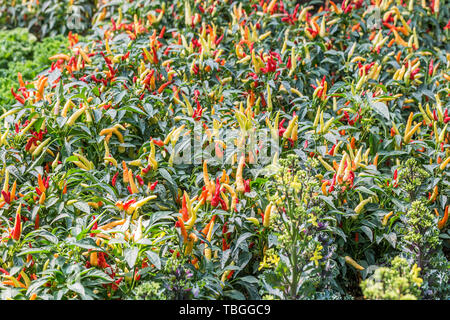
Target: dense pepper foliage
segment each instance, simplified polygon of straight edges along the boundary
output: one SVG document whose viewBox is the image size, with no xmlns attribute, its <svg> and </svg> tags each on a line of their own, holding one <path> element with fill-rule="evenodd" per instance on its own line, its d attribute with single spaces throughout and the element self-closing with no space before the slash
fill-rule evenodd
<svg viewBox="0 0 450 320">
<path fill-rule="evenodd" d="M 1 192 L 0 209 L 0 293 L 2 299 L 357 299 L 446 299 L 450 298 L 448 253 L 450 234 L 448 223 L 450 184 L 449 83 L 450 77 L 449 30 L 450 8 L 437 1 L 355 0 L 301 3 L 285 0 L 238 1 L 192 0 L 172 1 L 108 1 L 93 12 L 88 33 L 84 38 L 73 32 L 67 34 L 68 48 L 48 55 L 51 66 L 37 76 L 22 77 L 4 98 L 14 101 L 2 106 L 0 143 Z"/>
</svg>

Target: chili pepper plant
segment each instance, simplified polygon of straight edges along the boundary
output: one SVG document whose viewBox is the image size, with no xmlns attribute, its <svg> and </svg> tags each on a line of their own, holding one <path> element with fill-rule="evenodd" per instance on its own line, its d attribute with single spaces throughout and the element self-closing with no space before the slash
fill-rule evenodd
<svg viewBox="0 0 450 320">
<path fill-rule="evenodd" d="M 449 82 L 450 78 L 450 8 L 443 0 L 359 0 L 331 1 L 251 0 L 243 1 L 191 0 L 163 1 L 57 2 L 61 11 L 78 4 L 84 11 L 85 31 L 65 30 L 62 13 L 47 21 L 39 12 L 33 21 L 22 19 L 23 11 L 0 20 L 4 24 L 11 19 L 43 34 L 63 34 L 67 40 L 65 48 L 48 54 L 48 67 L 38 74 L 22 72 L 2 98 L 0 121 L 0 295 L 2 299 L 60 300 L 79 299 L 113 300 L 127 299 L 449 299 L 449 229 L 448 221 L 450 186 Z M 9 10 L 35 10 L 34 4 L 24 2 Z"/>
</svg>

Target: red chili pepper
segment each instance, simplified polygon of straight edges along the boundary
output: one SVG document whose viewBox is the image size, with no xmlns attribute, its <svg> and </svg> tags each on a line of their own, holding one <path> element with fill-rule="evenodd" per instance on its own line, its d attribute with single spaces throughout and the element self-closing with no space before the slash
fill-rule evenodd
<svg viewBox="0 0 450 320">
<path fill-rule="evenodd" d="M 223 238 L 222 241 L 222 250 L 225 251 L 229 248 L 229 247 L 226 242 L 225 238 Z"/>
<path fill-rule="evenodd" d="M 433 63 L 433 59 L 431 59 L 430 62 L 428 70 L 428 75 L 431 76 L 432 76 L 434 68 Z"/>
<path fill-rule="evenodd" d="M 218 45 L 219 45 L 222 40 L 224 36 L 224 34 L 222 34 L 215 42 L 216 47 Z"/>
<path fill-rule="evenodd" d="M 159 38 L 163 38 L 166 28 L 166 26 L 163 26 L 163 27 L 158 37 Z"/>
<path fill-rule="evenodd" d="M 328 153 L 330 155 L 334 155 L 334 151 L 336 146 L 336 144 L 334 144 Z"/>
<path fill-rule="evenodd" d="M 220 194 L 220 190 L 221 188 L 219 178 L 216 178 L 216 182 L 215 191 L 214 195 L 211 201 L 211 205 L 214 207 L 215 207 L 219 204 Z"/>
<path fill-rule="evenodd" d="M 14 228 L 12 232 L 12 238 L 17 241 L 20 239 L 21 233 L 22 230 L 20 229 L 22 228 L 21 221 L 21 217 L 20 212 L 21 204 L 20 204 L 16 214 L 15 223 Z"/>
<path fill-rule="evenodd" d="M 198 121 L 200 120 L 202 115 L 203 109 L 200 105 L 198 101 L 195 103 L 197 103 L 197 107 L 192 116 L 194 120 Z"/>
<path fill-rule="evenodd" d="M 244 180 L 244 192 L 246 193 L 251 191 L 250 186 L 250 179 L 246 179 L 248 180 Z"/>
<path fill-rule="evenodd" d="M 158 181 L 156 181 L 150 185 L 150 190 L 153 191 L 154 190 L 158 183 Z"/>
<path fill-rule="evenodd" d="M 182 209 L 181 207 L 180 213 L 182 214 L 182 218 L 184 221 L 188 221 L 189 219 L 187 204 L 187 202 L 185 194 L 183 196 L 182 205 Z"/>
<path fill-rule="evenodd" d="M 99 267 L 103 269 L 107 267 L 109 265 L 106 263 L 105 254 L 102 252 L 98 252 L 98 267 Z"/>
<path fill-rule="evenodd" d="M 11 200 L 10 197 L 10 193 L 3 190 L 2 190 L 1 194 L 2 194 L 4 199 L 7 204 L 10 204 Z"/>
<path fill-rule="evenodd" d="M 149 84 L 150 81 L 155 72 L 155 71 L 153 68 L 145 78 L 143 82 L 145 84 Z"/>
<path fill-rule="evenodd" d="M 22 104 L 24 104 L 25 103 L 24 99 L 17 94 L 15 93 L 13 88 L 11 88 L 11 92 L 15 99 Z"/>
<path fill-rule="evenodd" d="M 446 29 L 450 29 L 450 18 L 447 24 L 443 29 L 446 30 Z"/>
<path fill-rule="evenodd" d="M 117 178 L 119 173 L 118 171 L 113 177 L 111 183 L 112 186 L 115 187 Z"/>
<path fill-rule="evenodd" d="M 136 180 L 137 178 L 138 182 L 141 186 L 144 185 L 144 182 L 142 178 L 138 175 L 136 175 Z"/>
<path fill-rule="evenodd" d="M 156 145 L 160 147 L 163 147 L 164 146 L 164 142 L 158 139 L 158 140 L 152 138 L 152 142 Z"/>
<path fill-rule="evenodd" d="M 353 171 L 350 171 L 349 173 L 350 177 L 349 178 L 350 184 L 350 188 L 353 188 L 353 186 L 355 175 Z"/>
<path fill-rule="evenodd" d="M 0 272 L 4 273 L 2 274 L 10 275 L 9 272 L 4 269 L 0 267 Z"/>
<path fill-rule="evenodd" d="M 286 130 L 287 129 L 283 127 L 283 125 L 286 120 L 287 119 L 283 119 L 279 124 L 278 133 L 280 137 L 283 136 L 283 135 Z"/>
<path fill-rule="evenodd" d="M 329 193 L 333 191 L 334 190 L 334 186 L 336 181 L 336 174 L 337 176 L 336 172 L 333 177 L 332 183 L 331 184 L 328 190 Z"/>
<path fill-rule="evenodd" d="M 91 229 L 92 230 L 97 230 L 98 226 L 98 225 L 97 221 L 96 221 Z M 93 237 L 95 236 L 95 233 L 90 233 L 90 236 Z M 95 220 L 95 216 L 93 216 L 93 220 Z"/>
<path fill-rule="evenodd" d="M 124 210 L 126 211 L 132 203 L 136 202 L 136 200 L 134 199 L 132 199 L 130 200 L 123 205 Z"/>
<path fill-rule="evenodd" d="M 152 45 L 153 59 L 153 63 L 156 64 L 158 63 L 158 59 L 155 47 L 153 46 Z"/>
<path fill-rule="evenodd" d="M 224 200 L 221 198 L 219 198 L 219 201 L 221 205 L 221 209 L 225 211 L 228 211 L 228 207 Z"/>
</svg>

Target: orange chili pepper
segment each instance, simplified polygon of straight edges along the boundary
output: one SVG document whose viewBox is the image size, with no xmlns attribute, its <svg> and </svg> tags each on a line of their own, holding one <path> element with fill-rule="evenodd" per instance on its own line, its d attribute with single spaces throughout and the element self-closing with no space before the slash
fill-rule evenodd
<svg viewBox="0 0 450 320">
<path fill-rule="evenodd" d="M 444 215 L 442 219 L 438 222 L 438 227 L 441 231 L 443 229 L 446 224 L 447 220 L 448 222 L 448 217 L 449 205 L 447 205 L 445 209 Z"/>
<path fill-rule="evenodd" d="M 128 169 L 126 164 L 125 161 L 122 161 L 123 173 L 123 181 L 124 183 L 128 183 Z"/>
<path fill-rule="evenodd" d="M 357 140 L 353 137 L 352 137 L 350 145 L 351 147 L 351 149 L 355 149 L 356 145 L 355 147 L 356 141 Z"/>
<path fill-rule="evenodd" d="M 391 39 L 391 40 L 388 44 L 387 46 L 390 48 L 395 42 L 395 38 Z"/>
<path fill-rule="evenodd" d="M 181 233 L 183 237 L 184 242 L 187 242 L 188 238 L 188 236 L 185 226 L 184 221 L 179 217 L 178 216 L 178 221 L 177 225 L 180 227 Z"/>
<path fill-rule="evenodd" d="M 19 204 L 19 206 L 17 210 L 16 215 L 15 221 L 14 228 L 12 232 L 12 238 L 17 241 L 20 239 L 22 228 L 21 221 L 21 217 L 20 213 L 22 204 Z"/>
<path fill-rule="evenodd" d="M 162 91 L 172 82 L 170 81 L 167 82 L 163 84 L 158 88 L 158 92 L 159 94 L 163 92 Z"/>
<path fill-rule="evenodd" d="M 439 216 L 439 214 L 437 208 L 434 208 L 435 214 L 438 218 Z"/>
<path fill-rule="evenodd" d="M 378 161 L 378 159 L 379 155 L 377 154 L 374 159 L 373 163 L 375 166 L 376 167 L 377 167 Z"/>
<path fill-rule="evenodd" d="M 46 190 L 46 188 L 43 182 L 43 180 L 40 174 L 38 174 L 38 180 L 39 190 L 44 193 Z"/>
<path fill-rule="evenodd" d="M 188 210 L 187 205 L 186 194 L 183 194 L 182 206 L 182 210 L 181 208 L 180 213 L 182 214 L 182 218 L 184 221 L 188 221 L 189 219 Z"/>
<path fill-rule="evenodd" d="M 360 26 L 360 23 L 358 23 L 352 27 L 352 32 L 356 31 L 354 30 L 359 30 Z"/>
<path fill-rule="evenodd" d="M 21 87 L 25 87 L 25 83 L 23 81 L 22 76 L 20 72 L 18 72 L 18 79 L 20 86 Z"/>
<path fill-rule="evenodd" d="M 322 183 L 321 189 L 323 194 L 326 196 L 328 193 L 326 187 L 326 186 L 330 184 L 330 183 L 327 179 L 326 181 Z"/>
<path fill-rule="evenodd" d="M 213 216 L 210 222 L 202 229 L 201 233 L 205 235 L 205 237 L 208 233 L 211 226 L 214 222 L 216 217 L 216 215 L 213 215 Z"/>
</svg>

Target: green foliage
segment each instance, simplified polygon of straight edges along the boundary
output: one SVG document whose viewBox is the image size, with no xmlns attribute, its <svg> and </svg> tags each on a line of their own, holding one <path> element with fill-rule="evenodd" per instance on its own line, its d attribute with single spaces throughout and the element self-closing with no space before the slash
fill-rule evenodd
<svg viewBox="0 0 450 320">
<path fill-rule="evenodd" d="M 380 16 L 388 22 L 376 24 L 372 1 L 348 0 L 346 9 L 307 10 L 304 4 L 296 8 L 296 1 L 259 1 L 132 1 L 99 2 L 97 12 L 89 16 L 87 36 L 67 35 L 69 44 L 63 39 L 66 2 L 41 1 L 53 5 L 54 18 L 26 22 L 35 34 L 59 34 L 40 42 L 23 31 L 2 32 L 0 65 L 6 82 L 1 88 L 2 110 L 0 117 L 0 236 L 1 298 L 8 299 L 269 299 L 362 299 L 361 283 L 398 256 L 421 269 L 417 276 L 424 280 L 419 289 L 396 295 L 426 299 L 448 299 L 450 229 L 444 222 L 449 207 L 450 175 L 448 49 L 450 6 L 422 6 L 422 2 L 377 1 Z M 382 274 L 380 280 L 410 272 L 402 262 Z M 28 82 L 12 100 L 10 89 L 16 87 L 18 70 Z M 277 141 L 274 147 L 254 139 L 253 132 Z M 48 56 L 64 52 L 50 69 Z M 14 19 L 31 3 L 17 4 Z M 412 284 L 395 281 L 394 287 Z M 192 161 L 178 161 L 183 154 Z"/>
<path fill-rule="evenodd" d="M 61 35 L 43 39 L 39 42 L 34 35 L 30 33 L 25 29 L 20 28 L 7 31 L 0 31 L 0 105 L 8 105 L 13 103 L 14 99 L 11 93 L 11 87 L 16 91 L 18 86 L 17 76 L 20 71 L 24 80 L 32 81 L 40 73 L 50 67 L 51 62 L 48 58 L 52 55 L 66 51 L 68 43 L 65 37 Z"/>
<path fill-rule="evenodd" d="M 83 33 L 87 31 L 91 25 L 91 20 L 97 9 L 97 3 L 101 3 L 101 1 L 93 0 L 50 0 L 32 1 L 10 0 L 0 0 L 0 27 L 13 28 L 25 28 L 39 38 L 51 37 L 61 35 L 66 35 L 70 32 L 79 33 Z"/>
<path fill-rule="evenodd" d="M 417 200 L 412 203 L 410 208 L 404 218 L 404 227 L 401 231 L 402 236 L 399 245 L 402 250 L 405 257 L 417 264 L 422 271 L 421 276 L 425 282 L 422 288 L 422 297 L 428 299 L 447 299 L 450 293 L 450 289 L 448 285 L 450 263 L 444 255 L 442 251 L 442 241 L 439 237 L 440 233 L 436 226 L 438 218 L 428 209 L 427 204 L 425 200 Z"/>
<path fill-rule="evenodd" d="M 146 282 L 136 287 L 135 292 L 136 296 L 136 300 L 163 300 L 167 299 L 165 295 L 161 293 L 160 283 L 154 282 Z"/>
<path fill-rule="evenodd" d="M 372 276 L 361 283 L 364 296 L 366 299 L 385 300 L 416 300 L 420 298 L 421 293 L 420 288 L 423 281 L 419 276 L 420 267 L 419 269 L 415 263 L 411 268 L 406 259 L 399 257 L 395 257 L 392 261 L 391 267 L 379 267 Z"/>
<path fill-rule="evenodd" d="M 336 247 L 333 243 L 332 228 L 336 226 L 337 221 L 324 210 L 326 203 L 316 196 L 319 189 L 318 180 L 312 176 L 312 168 L 308 166 L 304 169 L 300 168 L 300 161 L 296 155 L 288 155 L 286 159 L 279 159 L 279 169 L 268 176 L 269 180 L 266 184 L 268 198 L 272 202 L 266 206 L 272 205 L 269 228 L 269 249 L 265 250 L 263 260 L 260 265 L 259 269 L 267 270 L 262 276 L 266 292 L 281 299 L 316 299 L 325 293 L 339 297 L 344 292 L 337 284 L 336 279 L 339 274 L 335 255 Z"/>
<path fill-rule="evenodd" d="M 406 162 L 399 167 L 399 187 L 407 192 L 409 196 L 408 200 L 414 201 L 416 197 L 417 191 L 424 183 L 427 178 L 431 175 L 419 164 L 417 160 L 413 158 L 409 158 Z"/>
</svg>

